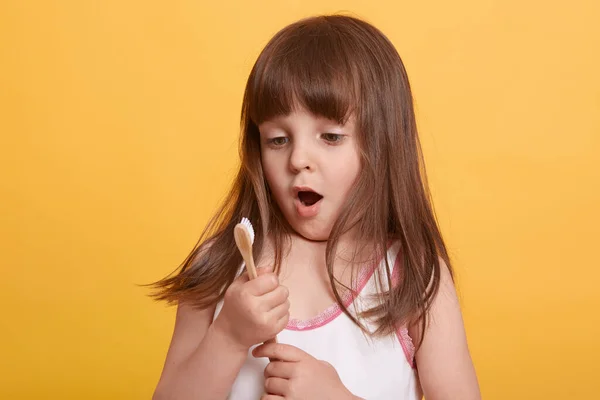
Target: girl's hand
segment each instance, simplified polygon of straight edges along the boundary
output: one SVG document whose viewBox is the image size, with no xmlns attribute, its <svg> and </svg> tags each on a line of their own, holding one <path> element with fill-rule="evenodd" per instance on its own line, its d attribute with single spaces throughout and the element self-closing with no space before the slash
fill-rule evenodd
<svg viewBox="0 0 600 400">
<path fill-rule="evenodd" d="M 246 351 L 253 345 L 264 342 L 274 337 L 285 328 L 289 319 L 289 312 L 288 289 L 280 285 L 277 275 L 261 267 L 258 271 L 258 277 L 250 281 L 246 272 L 236 279 L 225 292 L 223 307 L 213 324 L 215 329 L 225 336 L 236 350 Z"/>
<path fill-rule="evenodd" d="M 313 400 L 326 399 L 359 399 L 352 395 L 341 381 L 338 374 L 332 365 L 324 361 L 318 360 L 305 352 L 293 346 L 279 343 L 268 343 L 255 348 L 252 354 L 256 357 L 266 357 L 277 360 L 269 363 L 265 369 L 265 388 L 266 394 L 260 400 L 292 400 L 309 399 Z"/>
</svg>

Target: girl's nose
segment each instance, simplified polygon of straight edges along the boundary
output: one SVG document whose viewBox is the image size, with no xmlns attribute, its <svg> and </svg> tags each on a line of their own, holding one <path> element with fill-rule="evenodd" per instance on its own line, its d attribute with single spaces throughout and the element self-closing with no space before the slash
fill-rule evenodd
<svg viewBox="0 0 600 400">
<path fill-rule="evenodd" d="M 314 166 L 311 160 L 310 153 L 306 147 L 301 145 L 295 144 L 290 155 L 289 163 L 291 171 L 295 173 L 298 173 L 303 170 L 313 170 Z"/>
</svg>

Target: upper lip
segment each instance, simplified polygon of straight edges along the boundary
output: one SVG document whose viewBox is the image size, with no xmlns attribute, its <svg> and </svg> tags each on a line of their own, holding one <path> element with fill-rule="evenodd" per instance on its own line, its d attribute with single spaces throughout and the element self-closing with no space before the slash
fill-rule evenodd
<svg viewBox="0 0 600 400">
<path fill-rule="evenodd" d="M 316 193 L 322 196 L 322 195 L 313 189 L 307 186 L 294 186 L 293 189 L 293 193 L 295 197 L 298 197 L 299 192 L 309 191 L 312 192 Z"/>
</svg>

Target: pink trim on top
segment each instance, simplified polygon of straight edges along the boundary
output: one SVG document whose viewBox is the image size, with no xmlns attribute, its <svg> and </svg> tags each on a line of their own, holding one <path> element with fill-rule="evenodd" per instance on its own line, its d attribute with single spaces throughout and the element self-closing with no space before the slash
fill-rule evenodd
<svg viewBox="0 0 600 400">
<path fill-rule="evenodd" d="M 298 331 L 303 331 L 315 329 L 323 326 L 330 322 L 339 316 L 342 312 L 339 304 L 334 303 L 318 315 L 307 320 L 294 319 L 290 319 L 286 327 L 287 330 Z M 383 260 L 383 257 L 387 257 L 389 248 L 382 257 L 369 268 L 364 268 L 360 270 L 357 284 L 355 289 L 343 296 L 342 301 L 347 309 L 364 288 L 377 268 Z M 407 361 L 412 368 L 416 368 L 415 355 L 415 347 L 412 339 L 406 327 L 401 327 L 396 331 L 396 335 L 402 348 Z M 400 258 L 400 251 L 397 252 L 391 276 L 392 287 L 396 286 L 401 277 Z"/>
<path fill-rule="evenodd" d="M 307 320 L 293 319 L 292 317 L 288 322 L 286 329 L 294 331 L 303 331 L 315 329 L 323 326 L 335 319 L 342 313 L 342 310 L 338 303 L 334 303 L 325 310 L 316 316 Z M 364 288 L 383 259 L 383 257 L 387 257 L 388 252 L 386 248 L 385 254 L 380 259 L 368 268 L 362 268 L 359 273 L 358 279 L 358 283 L 351 293 L 346 292 L 344 296 L 342 296 L 342 302 L 345 308 L 349 307 L 357 296 Z"/>
<path fill-rule="evenodd" d="M 402 348 L 405 355 L 407 361 L 412 368 L 416 368 L 415 355 L 415 347 L 412 339 L 406 327 L 401 327 L 396 331 L 396 335 Z M 399 251 L 394 263 L 391 280 L 392 284 L 392 287 L 395 287 L 399 282 L 401 278 L 400 255 Z"/>
<path fill-rule="evenodd" d="M 397 330 L 396 334 L 404 353 L 407 360 L 409 364 L 412 368 L 416 368 L 415 357 L 415 347 L 411 337 L 410 336 L 407 328 L 404 327 Z"/>
</svg>

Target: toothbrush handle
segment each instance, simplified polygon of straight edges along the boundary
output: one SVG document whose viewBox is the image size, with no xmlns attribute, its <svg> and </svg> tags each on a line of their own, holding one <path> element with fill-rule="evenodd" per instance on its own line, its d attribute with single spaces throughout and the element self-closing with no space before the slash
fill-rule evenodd
<svg viewBox="0 0 600 400">
<path fill-rule="evenodd" d="M 256 279 L 258 275 L 257 272 L 256 266 L 255 266 L 252 254 L 250 253 L 247 258 L 249 259 L 246 262 L 246 269 L 248 273 L 250 279 Z"/>
</svg>

